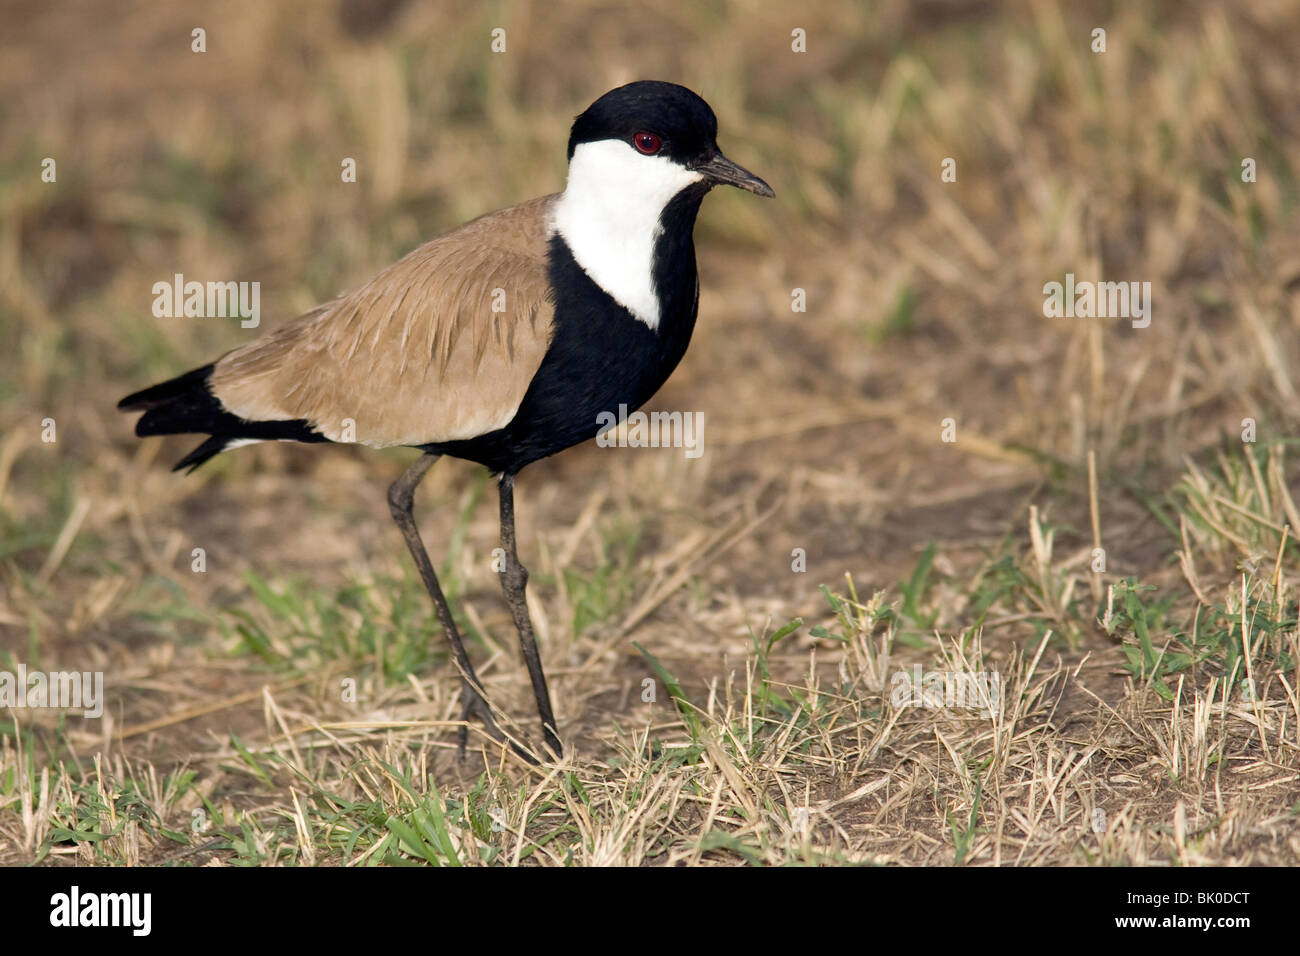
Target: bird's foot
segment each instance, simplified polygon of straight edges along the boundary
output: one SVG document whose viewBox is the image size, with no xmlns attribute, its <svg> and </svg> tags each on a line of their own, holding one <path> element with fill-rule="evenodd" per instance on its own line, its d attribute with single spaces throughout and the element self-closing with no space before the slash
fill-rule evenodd
<svg viewBox="0 0 1300 956">
<path fill-rule="evenodd" d="M 518 745 L 514 740 L 508 739 L 498 726 L 485 699 L 467 679 L 462 678 L 461 725 L 458 732 L 458 755 L 461 762 L 465 761 L 468 738 L 468 723 L 471 717 L 477 717 L 483 724 L 488 735 L 496 742 L 508 744 L 515 753 L 530 764 L 535 765 L 539 762 L 536 757 Z M 556 754 L 560 752 L 556 746 Z"/>
</svg>

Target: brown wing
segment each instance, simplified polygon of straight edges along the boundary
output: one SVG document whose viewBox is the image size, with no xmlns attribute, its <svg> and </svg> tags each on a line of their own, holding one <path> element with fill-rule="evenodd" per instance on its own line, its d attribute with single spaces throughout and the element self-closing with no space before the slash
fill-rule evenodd
<svg viewBox="0 0 1300 956">
<path fill-rule="evenodd" d="M 365 284 L 217 360 L 210 382 L 211 389 L 227 410 L 245 419 L 258 421 L 304 419 L 332 441 L 350 440 L 373 446 L 414 445 L 475 437 L 504 426 L 512 419 L 551 341 L 553 310 L 546 270 L 549 213 L 553 195 L 484 216 L 417 248 Z"/>
</svg>

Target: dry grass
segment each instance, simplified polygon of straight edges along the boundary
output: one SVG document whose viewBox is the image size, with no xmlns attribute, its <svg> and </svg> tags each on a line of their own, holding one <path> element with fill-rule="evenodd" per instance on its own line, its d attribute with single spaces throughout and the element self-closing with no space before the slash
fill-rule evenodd
<svg viewBox="0 0 1300 956">
<path fill-rule="evenodd" d="M 0 666 L 104 671 L 108 702 L 102 721 L 25 708 L 0 714 L 0 862 L 615 864 L 1293 864 L 1300 860 L 1300 650 L 1297 646 L 1296 371 L 1300 350 L 1300 116 L 1292 89 L 1300 4 L 1015 5 L 807 2 L 793 15 L 754 0 L 675 6 L 349 2 L 329 13 L 312 4 L 133 5 L 111 18 L 71 4 L 3 4 L 3 22 L 21 24 L 0 62 L 0 589 Z M 381 494 L 409 453 L 258 445 L 183 479 L 166 472 L 184 441 L 136 442 L 112 404 L 126 391 L 198 364 L 258 333 L 221 320 L 154 320 L 150 287 L 172 276 L 261 280 L 267 326 L 357 282 L 426 237 L 496 206 L 559 188 L 568 121 L 603 89 L 645 75 L 699 88 L 719 113 L 722 146 L 778 189 L 777 203 L 711 196 L 697 232 L 703 287 L 697 340 L 655 407 L 705 412 L 705 454 L 580 448 L 524 472 L 517 503 L 534 614 L 568 752 L 562 764 L 531 768 L 489 746 L 464 766 L 453 758 L 457 684 Z M 530 694 L 491 566 L 496 520 L 476 468 L 447 462 L 432 472 L 419 499 L 425 529 L 503 719 L 531 714 Z M 1043 316 L 1043 285 L 1064 276 L 1152 283 L 1152 325 Z M 894 692 L 911 669 L 1000 679 L 988 707 L 904 706 Z M 339 161 L 356 157 L 361 181 L 339 183 Z M 193 26 L 208 29 L 208 53 L 189 52 Z M 507 53 L 489 53 L 492 27 L 507 28 Z M 808 30 L 808 53 L 790 52 L 792 28 Z M 39 179 L 44 156 L 57 159 L 57 185 Z M 1107 28 L 1107 53 L 1088 50 L 1095 26 Z M 1257 182 L 1240 182 L 1242 157 L 1258 161 Z M 957 182 L 939 180 L 944 157 L 957 159 Z"/>
</svg>

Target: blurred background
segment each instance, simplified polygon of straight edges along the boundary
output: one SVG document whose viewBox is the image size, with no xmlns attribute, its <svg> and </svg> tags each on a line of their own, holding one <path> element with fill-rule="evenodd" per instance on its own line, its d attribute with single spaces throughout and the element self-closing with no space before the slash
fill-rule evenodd
<svg viewBox="0 0 1300 956">
<path fill-rule="evenodd" d="M 424 240 L 490 210 L 563 188 L 568 124 L 601 92 L 636 78 L 668 79 L 696 89 L 716 110 L 723 150 L 774 185 L 774 203 L 724 189 L 707 198 L 696 233 L 703 291 L 692 349 L 651 407 L 704 412 L 704 455 L 582 447 L 526 470 L 520 480 L 521 559 L 534 572 L 530 597 L 568 736 L 594 741 L 623 713 L 646 668 L 629 641 L 643 643 L 697 689 L 731 666 L 766 622 L 827 614 L 820 586 L 892 589 L 932 565 L 933 627 L 968 624 L 978 600 L 961 584 L 1007 541 L 1026 542 L 1028 507 L 1054 518 L 1059 553 L 1090 554 L 1098 521 L 1114 579 L 1174 575 L 1180 520 L 1162 501 L 1194 461 L 1256 422 L 1261 448 L 1293 435 L 1300 378 L 1299 4 L 807 0 L 795 6 L 740 0 L 653 4 L 485 2 L 4 2 L 0 2 L 0 253 L 0 665 L 22 660 L 108 673 L 110 715 L 103 728 L 66 730 L 80 748 L 129 730 L 114 746 L 153 760 L 182 761 L 262 722 L 258 698 L 148 734 L 148 722 L 255 691 L 264 681 L 374 664 L 361 679 L 375 693 L 418 676 L 432 705 L 451 714 L 455 684 L 383 495 L 412 452 L 263 444 L 223 456 L 189 477 L 167 471 L 198 439 L 137 440 L 113 404 L 127 393 L 202 364 L 365 279 Z M 421 487 L 418 516 L 502 705 L 527 714 L 529 696 L 490 562 L 497 517 L 481 468 L 448 460 Z M 236 319 L 154 318 L 152 285 L 173 277 L 261 282 L 261 328 L 243 330 Z M 1152 323 L 1044 317 L 1043 286 L 1065 277 L 1151 283 Z M 1229 579 L 1240 556 L 1228 540 L 1208 557 Z M 1043 633 L 1016 623 L 999 633 L 1010 641 Z M 1101 598 L 1081 582 L 1086 621 Z M 356 159 L 357 183 L 341 182 L 343 159 Z M 1281 496 L 1263 520 L 1287 520 Z"/>
</svg>

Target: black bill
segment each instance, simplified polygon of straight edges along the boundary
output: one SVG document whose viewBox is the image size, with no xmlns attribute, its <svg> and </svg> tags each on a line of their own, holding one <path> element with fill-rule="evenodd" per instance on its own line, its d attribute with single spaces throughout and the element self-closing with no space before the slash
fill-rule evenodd
<svg viewBox="0 0 1300 956">
<path fill-rule="evenodd" d="M 710 158 L 696 165 L 695 169 L 704 174 L 715 183 L 732 185 L 760 196 L 771 198 L 775 196 L 774 190 L 762 179 L 725 157 L 720 152 Z"/>
</svg>

